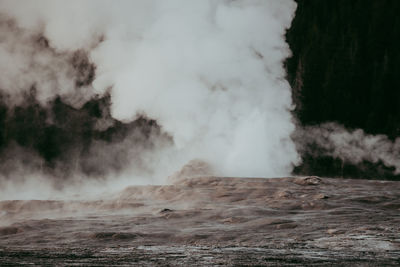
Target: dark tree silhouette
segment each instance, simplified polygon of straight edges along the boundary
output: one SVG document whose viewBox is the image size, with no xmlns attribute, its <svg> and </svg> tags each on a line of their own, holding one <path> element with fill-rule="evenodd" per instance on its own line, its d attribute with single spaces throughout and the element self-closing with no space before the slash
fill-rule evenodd
<svg viewBox="0 0 400 267">
<path fill-rule="evenodd" d="M 317 125 L 329 121 L 337 122 L 350 129 L 360 128 L 371 134 L 386 134 L 393 140 L 400 135 L 400 20 L 400 0 L 298 0 L 296 15 L 286 36 L 293 55 L 286 63 L 289 81 L 293 88 L 293 99 L 296 106 L 295 114 L 301 125 Z M 303 165 L 296 168 L 295 173 L 316 173 L 321 175 L 371 178 L 375 177 L 395 179 L 390 169 L 378 164 L 364 163 L 358 166 L 344 165 L 331 158 L 313 158 L 305 153 Z"/>
</svg>

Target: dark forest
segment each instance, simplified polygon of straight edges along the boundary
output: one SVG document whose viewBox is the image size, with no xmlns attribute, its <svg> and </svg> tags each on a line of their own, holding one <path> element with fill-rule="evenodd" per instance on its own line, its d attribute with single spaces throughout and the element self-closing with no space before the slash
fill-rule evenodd
<svg viewBox="0 0 400 267">
<path fill-rule="evenodd" d="M 325 122 L 336 122 L 351 130 L 359 128 L 370 134 L 384 134 L 393 140 L 400 135 L 400 64 L 400 54 L 398 50 L 400 46 L 400 1 L 392 0 L 356 0 L 352 1 L 342 0 L 298 0 L 296 15 L 286 36 L 293 54 L 286 62 L 289 81 L 293 89 L 293 100 L 296 105 L 295 116 L 302 126 L 319 125 Z M 323 176 L 362 178 L 380 178 L 399 179 L 400 177 L 392 174 L 392 170 L 379 163 L 375 164 L 368 162 L 355 166 L 330 157 L 312 157 L 307 152 L 303 157 L 303 164 L 294 169 L 296 174 L 315 174 Z M 313 147 L 312 150 L 318 150 L 318 147 Z"/>
</svg>

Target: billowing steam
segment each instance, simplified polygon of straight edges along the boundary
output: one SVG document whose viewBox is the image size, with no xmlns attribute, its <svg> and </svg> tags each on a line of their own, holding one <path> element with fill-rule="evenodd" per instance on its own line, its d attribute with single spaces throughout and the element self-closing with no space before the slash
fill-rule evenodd
<svg viewBox="0 0 400 267">
<path fill-rule="evenodd" d="M 26 168 L 27 161 L 36 170 L 46 170 L 54 176 L 90 175 L 101 176 L 119 172 L 123 169 L 133 177 L 151 177 L 159 182 L 194 158 L 209 163 L 216 175 L 277 177 L 289 174 L 299 159 L 290 135 L 294 130 L 291 114 L 291 89 L 285 78 L 283 61 L 291 54 L 284 39 L 284 32 L 290 25 L 296 6 L 293 0 L 213 0 L 195 1 L 173 0 L 114 1 L 108 0 L 65 1 L 51 0 L 22 1 L 0 0 L 0 66 L 1 122 L 2 131 L 14 128 L 13 132 L 2 133 L 1 154 L 4 159 L 13 151 L 21 163 L 2 164 L 2 175 L 10 176 L 13 170 Z"/>
<path fill-rule="evenodd" d="M 318 126 L 307 126 L 296 132 L 295 140 L 299 147 L 299 151 L 303 154 L 308 153 L 315 157 L 321 156 L 328 156 L 339 159 L 344 162 L 356 165 L 363 163 L 365 161 L 373 163 L 382 163 L 387 167 L 394 168 L 394 175 L 400 174 L 400 137 L 392 141 L 385 135 L 373 135 L 367 134 L 361 129 L 350 131 L 341 125 L 334 123 L 326 123 Z"/>
</svg>

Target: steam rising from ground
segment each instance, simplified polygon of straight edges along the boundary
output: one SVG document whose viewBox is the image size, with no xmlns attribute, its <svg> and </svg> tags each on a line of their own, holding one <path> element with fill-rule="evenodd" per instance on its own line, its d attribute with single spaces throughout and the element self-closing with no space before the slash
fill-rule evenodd
<svg viewBox="0 0 400 267">
<path fill-rule="evenodd" d="M 322 155 L 340 159 L 345 162 L 357 165 L 365 161 L 376 163 L 383 163 L 386 167 L 390 167 L 394 168 L 394 175 L 400 174 L 400 137 L 392 141 L 385 135 L 373 135 L 367 134 L 361 129 L 350 131 L 341 125 L 334 123 L 326 123 L 318 126 L 308 126 L 296 132 L 296 140 L 299 147 L 299 151 L 303 152 L 307 151 L 317 157 Z"/>
<path fill-rule="evenodd" d="M 173 0 L 169 1 L 117 1 L 97 0 L 75 1 L 13 1 L 1 0 L 0 5 L 1 14 L 0 67 L 2 73 L 0 85 L 1 93 L 7 96 L 7 108 L 24 104 L 28 95 L 48 112 L 56 99 L 79 110 L 91 99 L 98 99 L 109 93 L 111 108 L 108 116 L 101 113 L 98 120 L 102 127 L 92 128 L 101 133 L 111 129 L 115 123 L 132 123 L 142 116 L 156 122 L 158 135 L 142 135 L 152 145 L 130 152 L 128 146 L 141 146 L 136 142 L 119 142 L 116 147 L 112 138 L 104 138 L 89 145 L 89 151 L 102 151 L 84 154 L 80 159 L 90 160 L 91 155 L 97 155 L 93 165 L 110 166 L 109 155 L 125 154 L 129 172 L 145 178 L 144 172 L 136 172 L 132 169 L 143 169 L 157 182 L 161 182 L 169 175 L 192 159 L 198 159 L 211 164 L 216 175 L 277 177 L 288 175 L 299 159 L 290 136 L 294 129 L 290 112 L 292 108 L 290 87 L 286 79 L 282 62 L 291 54 L 284 39 L 284 32 L 290 25 L 296 6 L 292 0 L 194 1 Z M 52 125 L 52 120 L 45 120 L 47 124 Z"/>
</svg>

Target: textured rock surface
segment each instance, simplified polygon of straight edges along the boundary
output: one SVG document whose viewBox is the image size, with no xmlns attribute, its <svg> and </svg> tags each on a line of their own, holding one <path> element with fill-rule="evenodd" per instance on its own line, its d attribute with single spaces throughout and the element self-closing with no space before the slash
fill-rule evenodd
<svg viewBox="0 0 400 267">
<path fill-rule="evenodd" d="M 332 179 L 313 177 L 267 179 L 200 177 L 181 181 L 177 184 L 162 186 L 133 186 L 105 199 L 93 201 L 39 201 L 0 201 L 0 261 L 3 265 L 54 264 L 122 265 L 126 264 L 159 265 L 194 265 L 217 264 L 236 265 L 240 264 L 326 265 L 336 264 L 357 265 L 361 266 L 400 265 L 400 182 Z"/>
</svg>

